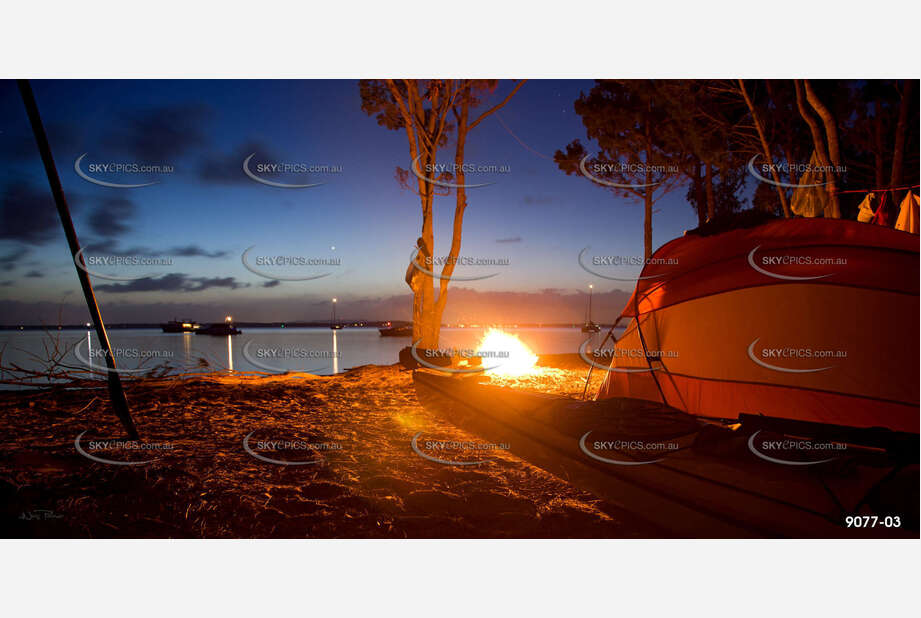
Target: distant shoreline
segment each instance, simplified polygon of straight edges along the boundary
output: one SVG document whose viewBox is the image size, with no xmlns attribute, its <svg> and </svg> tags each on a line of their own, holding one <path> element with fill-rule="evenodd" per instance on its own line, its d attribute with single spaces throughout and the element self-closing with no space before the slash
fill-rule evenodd
<svg viewBox="0 0 921 618">
<path fill-rule="evenodd" d="M 581 323 L 568 322 L 564 323 L 528 323 L 506 324 L 466 324 L 462 326 L 455 324 L 443 324 L 442 328 L 448 329 L 455 328 L 479 329 L 484 328 L 522 329 L 541 328 L 581 328 Z M 234 322 L 235 325 L 241 328 L 326 328 L 330 325 L 328 320 L 319 322 L 274 322 L 270 323 L 252 322 Z M 0 325 L 0 331 L 42 331 L 87 330 L 87 326 L 83 324 L 71 324 L 58 326 L 38 325 Z M 393 321 L 342 321 L 346 328 L 380 328 L 410 324 L 407 322 Z M 162 327 L 160 323 L 115 323 L 106 325 L 106 330 L 151 329 L 158 330 Z M 603 329 L 610 328 L 611 324 L 598 324 Z"/>
</svg>

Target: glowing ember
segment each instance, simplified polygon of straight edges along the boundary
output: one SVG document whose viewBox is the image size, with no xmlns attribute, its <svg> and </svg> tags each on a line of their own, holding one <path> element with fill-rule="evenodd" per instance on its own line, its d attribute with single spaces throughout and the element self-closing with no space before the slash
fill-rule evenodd
<svg viewBox="0 0 921 618">
<path fill-rule="evenodd" d="M 498 329 L 491 328 L 487 331 L 477 347 L 477 352 L 482 358 L 483 365 L 488 367 L 496 365 L 487 371 L 487 374 L 503 376 L 519 376 L 534 373 L 538 357 L 515 335 L 510 334 Z"/>
</svg>

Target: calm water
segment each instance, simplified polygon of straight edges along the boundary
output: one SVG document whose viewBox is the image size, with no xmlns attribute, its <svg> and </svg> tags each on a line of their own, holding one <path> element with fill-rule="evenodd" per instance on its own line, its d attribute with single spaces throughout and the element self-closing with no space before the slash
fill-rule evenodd
<svg viewBox="0 0 921 618">
<path fill-rule="evenodd" d="M 265 372 L 304 371 L 327 376 L 363 364 L 391 364 L 397 362 L 399 349 L 410 345 L 410 338 L 381 337 L 376 328 L 350 328 L 334 331 L 327 328 L 251 328 L 234 337 L 216 337 L 186 333 L 167 334 L 154 329 L 111 330 L 109 334 L 118 369 L 128 375 L 140 375 L 159 365 L 167 365 L 169 374 L 190 371 L 220 371 Z M 25 368 L 40 368 L 54 337 L 61 349 L 67 350 L 62 362 L 77 368 L 91 366 L 105 369 L 95 334 L 81 331 L 60 331 L 49 334 L 38 331 L 5 331 L 0 334 L 3 366 L 18 365 Z M 576 328 L 535 328 L 531 329 L 508 329 L 538 354 L 575 353 L 587 336 Z M 442 329 L 440 347 L 460 350 L 475 349 L 485 331 L 481 329 Z M 594 341 L 599 341 L 604 332 L 594 335 Z"/>
</svg>

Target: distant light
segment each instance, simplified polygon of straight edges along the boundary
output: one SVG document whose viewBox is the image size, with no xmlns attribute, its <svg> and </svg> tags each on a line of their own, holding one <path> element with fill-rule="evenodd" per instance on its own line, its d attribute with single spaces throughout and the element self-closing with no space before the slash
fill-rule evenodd
<svg viewBox="0 0 921 618">
<path fill-rule="evenodd" d="M 593 284 L 589 284 L 589 288 L 592 289 L 593 289 Z"/>
<path fill-rule="evenodd" d="M 87 328 L 90 328 L 91 326 L 91 322 L 86 322 L 86 324 L 85 324 Z"/>
<path fill-rule="evenodd" d="M 334 250 L 335 252 L 336 248 L 335 246 L 331 246 L 330 248 L 333 252 Z"/>
<path fill-rule="evenodd" d="M 225 321 L 227 322 L 231 322 L 232 320 L 232 316 L 229 316 L 229 315 L 225 317 Z"/>
<path fill-rule="evenodd" d="M 337 298 L 333 298 L 332 301 L 334 303 L 338 302 L 337 301 Z"/>
</svg>

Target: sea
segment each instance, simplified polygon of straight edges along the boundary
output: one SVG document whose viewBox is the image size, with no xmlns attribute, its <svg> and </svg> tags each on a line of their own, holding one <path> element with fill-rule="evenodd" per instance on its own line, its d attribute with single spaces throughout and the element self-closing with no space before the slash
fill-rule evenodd
<svg viewBox="0 0 921 618">
<path fill-rule="evenodd" d="M 164 333 L 159 329 L 111 329 L 108 333 L 118 371 L 126 376 L 163 375 L 204 372 L 242 372 L 281 373 L 298 371 L 322 375 L 334 375 L 353 367 L 370 364 L 388 365 L 398 362 L 399 350 L 412 344 L 409 337 L 381 337 L 377 328 L 354 327 L 337 330 L 326 328 L 260 328 L 254 327 L 233 336 L 213 336 L 188 333 Z M 94 332 L 81 330 L 21 331 L 0 331 L 0 381 L 12 377 L 11 368 L 41 371 L 52 363 L 58 363 L 71 371 L 106 370 L 105 355 Z M 503 328 L 504 332 L 515 335 L 536 355 L 576 353 L 589 336 L 577 328 Z M 438 351 L 468 354 L 477 349 L 486 332 L 486 328 L 442 328 Z M 604 337 L 606 330 L 591 336 L 591 345 L 596 345 Z"/>
</svg>

